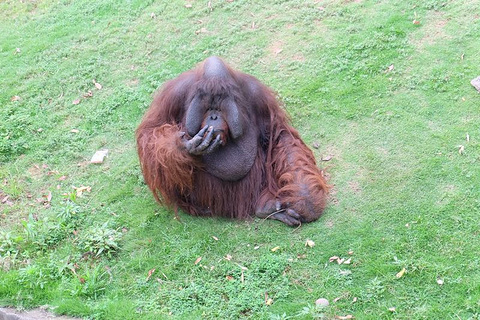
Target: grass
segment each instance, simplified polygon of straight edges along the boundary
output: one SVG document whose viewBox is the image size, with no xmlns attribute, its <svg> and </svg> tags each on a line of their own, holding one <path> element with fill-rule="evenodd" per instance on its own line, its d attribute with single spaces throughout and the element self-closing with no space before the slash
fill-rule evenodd
<svg viewBox="0 0 480 320">
<path fill-rule="evenodd" d="M 55 313 L 94 319 L 124 319 L 127 314 L 135 319 L 192 318 L 330 319 L 350 315 L 358 319 L 480 319 L 479 223 L 480 201 L 479 93 L 468 82 L 480 74 L 480 19 L 476 1 L 336 1 L 176 1 L 5 1 L 0 2 L 0 231 L 0 305 L 27 308 L 48 304 Z M 276 222 L 255 220 L 246 222 L 193 218 L 181 213 L 178 221 L 173 213 L 155 204 L 142 179 L 134 146 L 134 132 L 155 91 L 162 83 L 211 55 L 222 55 L 235 67 L 259 78 L 278 92 L 301 135 L 319 159 L 331 156 L 331 161 L 319 161 L 326 168 L 333 188 L 328 209 L 319 221 L 294 230 Z M 87 165 L 95 150 L 109 148 L 109 156 L 102 165 Z M 314 306 L 317 298 L 328 298 L 329 307 Z M 350 264 L 329 262 L 332 256 L 350 260 Z M 307 239 L 315 241 L 315 247 L 304 246 Z M 406 271 L 400 278 L 395 277 L 404 267 Z"/>
</svg>

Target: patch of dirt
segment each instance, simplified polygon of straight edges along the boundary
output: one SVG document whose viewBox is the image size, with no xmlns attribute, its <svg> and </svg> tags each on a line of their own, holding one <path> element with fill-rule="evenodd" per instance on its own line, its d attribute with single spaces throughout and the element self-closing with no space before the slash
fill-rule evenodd
<svg viewBox="0 0 480 320">
<path fill-rule="evenodd" d="M 301 63 L 306 60 L 304 55 L 301 51 L 302 45 L 294 45 L 288 40 L 274 40 L 267 46 L 266 51 L 266 55 L 262 60 L 261 64 L 271 64 L 273 63 L 282 70 L 285 70 L 289 64 L 294 63 Z M 281 37 L 281 35 L 278 36 Z"/>
<path fill-rule="evenodd" d="M 276 19 L 278 16 L 278 14 L 274 14 L 265 18 L 266 21 L 270 21 Z"/>
<path fill-rule="evenodd" d="M 443 13 L 434 11 L 436 12 L 432 12 L 422 19 L 418 18 L 421 24 L 423 25 L 421 29 L 422 36 L 418 39 L 411 39 L 410 42 L 416 47 L 420 50 L 424 49 L 426 46 L 430 46 L 440 41 L 445 40 L 451 39 L 451 37 L 446 33 L 444 29 L 449 20 L 444 17 Z"/>
<path fill-rule="evenodd" d="M 139 83 L 139 79 L 137 78 L 133 79 L 131 79 L 126 82 L 126 85 L 129 87 L 137 87 Z"/>
<path fill-rule="evenodd" d="M 436 205 L 441 206 L 445 206 L 449 204 L 452 200 L 452 199 L 458 191 L 458 189 L 455 185 L 451 184 L 448 184 L 441 187 L 440 188 L 440 192 L 438 200 L 436 201 Z"/>
<path fill-rule="evenodd" d="M 451 184 L 450 185 L 446 185 L 444 188 L 444 192 L 450 194 L 451 194 L 457 191 L 457 187 L 455 185 Z"/>
<path fill-rule="evenodd" d="M 356 194 L 362 193 L 361 192 L 362 190 L 360 184 L 356 181 L 352 181 L 348 182 L 348 184 L 351 190 Z"/>
<path fill-rule="evenodd" d="M 283 51 L 283 45 L 284 45 L 282 41 L 276 40 L 278 41 L 274 41 L 268 48 L 268 52 L 271 54 L 269 55 L 275 57 Z"/>
<path fill-rule="evenodd" d="M 325 222 L 325 226 L 328 228 L 333 228 L 335 224 L 332 220 L 328 220 L 326 221 Z"/>
<path fill-rule="evenodd" d="M 41 165 L 34 164 L 27 170 L 31 177 L 36 179 L 40 178 L 43 174 L 44 169 L 47 169 L 48 167 L 48 166 L 44 164 L 40 166 Z"/>
<path fill-rule="evenodd" d="M 331 186 L 330 191 L 329 189 L 328 200 L 328 205 L 338 205 L 340 201 L 339 200 L 337 196 L 337 191 L 334 186 Z M 332 225 L 333 227 L 333 223 L 332 221 Z"/>
<path fill-rule="evenodd" d="M 16 309 L 10 308 L 0 308 L 0 320 L 49 320 L 53 319 L 60 320 L 76 320 L 80 319 L 66 316 L 57 316 L 47 311 L 45 306 L 38 308 L 26 311 L 21 311 Z"/>
<path fill-rule="evenodd" d="M 0 207 L 4 205 L 7 206 L 13 206 L 13 200 L 10 196 L 3 192 L 4 191 L 0 189 Z"/>
<path fill-rule="evenodd" d="M 305 58 L 303 54 L 302 53 L 298 53 L 294 55 L 292 59 L 295 61 L 302 62 L 306 61 L 305 60 Z"/>
<path fill-rule="evenodd" d="M 280 61 L 284 63 L 291 61 L 302 62 L 306 60 L 303 51 L 302 53 L 303 48 L 308 46 L 308 43 L 303 43 L 295 34 L 295 28 L 297 26 L 293 23 L 289 23 L 281 27 L 273 38 L 267 49 L 268 54 L 267 58 L 273 60 Z M 320 19 L 317 19 L 311 27 L 311 32 L 317 34 L 321 38 L 327 37 L 329 34 L 328 29 Z"/>
<path fill-rule="evenodd" d="M 21 211 L 15 205 L 18 199 L 14 198 L 7 194 L 0 188 L 0 230 L 3 230 L 4 226 L 8 226 L 19 223 L 19 216 L 21 215 Z M 1 261 L 0 263 L 0 269 L 1 267 Z M 4 320 L 1 317 L 0 320 Z"/>
</svg>

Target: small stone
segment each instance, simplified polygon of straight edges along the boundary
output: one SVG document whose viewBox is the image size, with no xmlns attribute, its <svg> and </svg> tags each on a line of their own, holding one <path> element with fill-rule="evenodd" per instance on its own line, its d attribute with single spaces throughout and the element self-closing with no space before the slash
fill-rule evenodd
<svg viewBox="0 0 480 320">
<path fill-rule="evenodd" d="M 317 305 L 320 306 L 325 307 L 329 305 L 329 301 L 327 299 L 323 298 L 320 298 L 315 301 L 316 306 Z"/>
<path fill-rule="evenodd" d="M 327 156 L 323 156 L 321 160 L 324 161 L 329 161 L 334 157 L 331 155 L 325 155 Z"/>
<path fill-rule="evenodd" d="M 108 154 L 108 149 L 102 149 L 104 150 L 100 150 L 96 151 L 91 160 L 90 163 L 98 164 L 103 163 L 104 159 Z"/>
<path fill-rule="evenodd" d="M 478 77 L 472 80 L 471 82 L 472 86 L 474 86 L 477 90 L 478 91 L 480 92 L 480 76 L 478 76 Z"/>
</svg>

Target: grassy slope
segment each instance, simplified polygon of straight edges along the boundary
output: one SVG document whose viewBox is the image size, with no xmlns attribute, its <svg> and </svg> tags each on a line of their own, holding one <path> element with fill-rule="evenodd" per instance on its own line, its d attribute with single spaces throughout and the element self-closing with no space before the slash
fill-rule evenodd
<svg viewBox="0 0 480 320">
<path fill-rule="evenodd" d="M 0 271 L 0 304 L 28 307 L 43 304 L 57 306 L 56 312 L 102 319 L 120 319 L 136 312 L 135 318 L 156 319 L 164 317 L 219 318 L 246 316 L 268 318 L 352 315 L 359 319 L 479 318 L 480 312 L 479 231 L 479 95 L 468 82 L 480 73 L 480 18 L 475 1 L 319 1 L 211 1 L 211 10 L 204 2 L 192 2 L 192 8 L 184 8 L 184 1 L 158 2 L 83 1 L 0 2 L 0 172 L 2 197 L 8 195 L 12 205 L 0 204 L 0 251 L 4 271 Z M 134 149 L 133 132 L 158 85 L 212 54 L 226 57 L 234 66 L 255 76 L 277 90 L 307 144 L 319 143 L 316 156 L 333 155 L 332 161 L 324 162 L 334 186 L 330 206 L 321 220 L 295 231 L 273 221 L 237 222 L 212 219 L 196 219 L 180 214 L 181 222 L 173 219 L 174 215 L 155 204 L 143 184 Z M 98 148 L 110 149 L 108 161 L 98 167 L 84 164 Z M 334 255 L 353 258 L 349 266 L 327 262 Z M 314 309 L 314 301 L 321 296 L 330 299 L 330 306 L 322 310 Z M 72 186 L 91 186 L 91 192 L 75 199 Z M 106 249 L 95 259 L 82 254 L 102 247 Z M 35 200 L 51 192 L 52 198 L 47 207 Z M 91 89 L 93 96 L 71 104 Z M 305 239 L 315 240 L 315 248 L 304 247 Z M 107 240 L 111 237 L 122 246 L 119 251 Z M 265 293 L 274 300 L 272 306 L 265 306 Z M 403 267 L 408 271 L 401 279 L 394 277 Z M 69 193 L 74 202 L 65 202 L 63 193 Z M 93 79 L 104 87 L 96 90 Z M 21 97 L 21 101 L 11 101 L 12 95 Z"/>
</svg>

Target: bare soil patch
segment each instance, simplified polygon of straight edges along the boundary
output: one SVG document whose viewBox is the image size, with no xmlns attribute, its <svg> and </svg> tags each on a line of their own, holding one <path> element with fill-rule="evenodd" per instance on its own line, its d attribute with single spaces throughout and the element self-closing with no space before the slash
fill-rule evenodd
<svg viewBox="0 0 480 320">
<path fill-rule="evenodd" d="M 44 307 L 42 307 L 26 311 L 21 311 L 16 309 L 10 308 L 0 308 L 0 320 L 49 320 L 53 319 L 60 320 L 76 320 L 80 319 L 66 316 L 58 316 L 51 313 L 47 311 Z"/>
<path fill-rule="evenodd" d="M 448 22 L 443 13 L 435 11 L 430 14 L 420 21 L 423 25 L 422 32 L 423 30 L 422 36 L 418 39 L 411 39 L 411 43 L 420 50 L 424 49 L 426 46 L 430 46 L 442 40 L 445 40 L 451 38 L 444 30 Z"/>
</svg>

